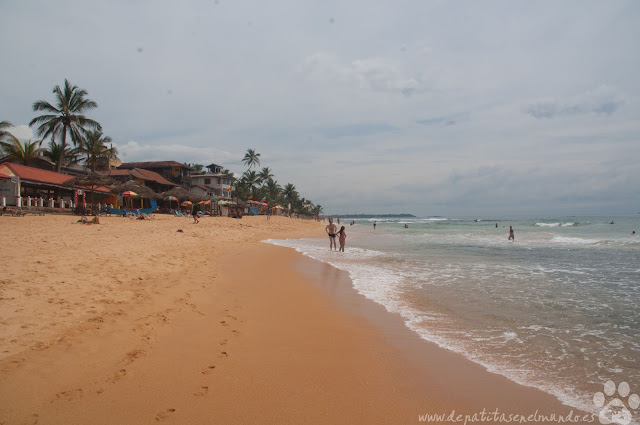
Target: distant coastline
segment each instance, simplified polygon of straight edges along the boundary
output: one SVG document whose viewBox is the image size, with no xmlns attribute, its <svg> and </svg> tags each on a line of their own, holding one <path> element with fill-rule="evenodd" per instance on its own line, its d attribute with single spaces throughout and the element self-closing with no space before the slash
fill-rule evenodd
<svg viewBox="0 0 640 425">
<path fill-rule="evenodd" d="M 405 214 L 340 214 L 332 215 L 332 217 L 339 218 L 350 218 L 358 219 L 381 218 L 416 218 L 416 216 L 409 214 L 403 213 Z"/>
</svg>

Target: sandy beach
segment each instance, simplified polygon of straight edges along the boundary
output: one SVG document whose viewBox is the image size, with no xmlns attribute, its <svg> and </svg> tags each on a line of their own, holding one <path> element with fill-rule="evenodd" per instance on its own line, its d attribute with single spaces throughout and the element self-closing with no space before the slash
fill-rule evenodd
<svg viewBox="0 0 640 425">
<path fill-rule="evenodd" d="M 420 414 L 446 414 L 451 420 L 428 420 L 424 423 L 464 423 L 464 418 L 454 419 L 457 414 L 479 415 L 481 411 L 529 416 L 533 413 L 567 415 L 572 411 L 543 392 L 516 384 L 461 357 L 417 338 L 398 318 L 355 293 L 346 274 L 323 263 L 313 262 L 292 250 L 263 243 L 267 238 L 325 237 L 323 223 L 278 217 L 268 221 L 264 217 L 204 218 L 196 225 L 191 219 L 163 216 L 148 221 L 104 216 L 100 225 L 78 224 L 73 216 L 0 217 L 0 231 L 3 256 L 0 288 L 0 424 L 247 424 L 252 423 L 287 424 L 402 424 L 421 423 Z M 507 421 L 485 420 L 481 423 L 498 423 Z"/>
</svg>

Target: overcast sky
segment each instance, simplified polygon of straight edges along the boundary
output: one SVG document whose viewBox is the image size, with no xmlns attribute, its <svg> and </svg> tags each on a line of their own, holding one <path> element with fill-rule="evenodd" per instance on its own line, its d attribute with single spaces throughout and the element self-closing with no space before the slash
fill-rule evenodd
<svg viewBox="0 0 640 425">
<path fill-rule="evenodd" d="M 11 121 L 19 138 L 34 137 L 25 126 L 36 116 L 31 107 L 35 100 L 53 101 L 52 89 L 68 78 L 100 106 L 87 115 L 101 123 L 105 134 L 113 139 L 123 161 L 173 160 L 207 165 L 214 162 L 241 174 L 246 168 L 240 162 L 247 148 L 255 148 L 280 184 L 294 183 L 303 196 L 324 207 L 325 213 L 412 213 L 419 216 L 438 215 L 633 213 L 640 212 L 640 1 L 500 1 L 354 0 L 332 1 L 200 0 L 74 1 L 0 0 L 0 73 L 0 120 Z"/>
</svg>

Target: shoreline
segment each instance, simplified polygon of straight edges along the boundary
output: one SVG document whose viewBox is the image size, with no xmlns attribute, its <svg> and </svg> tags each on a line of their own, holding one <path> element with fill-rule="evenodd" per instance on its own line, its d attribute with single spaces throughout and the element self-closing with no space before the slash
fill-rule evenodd
<svg viewBox="0 0 640 425">
<path fill-rule="evenodd" d="M 423 338 L 417 333 L 405 325 L 405 320 L 400 314 L 387 311 L 385 307 L 359 293 L 354 287 L 348 272 L 341 270 L 330 264 L 306 256 L 296 251 L 302 257 L 295 262 L 295 268 L 327 297 L 331 299 L 335 308 L 348 314 L 362 319 L 374 327 L 387 343 L 394 347 L 398 357 L 406 363 L 403 372 L 411 371 L 406 376 L 406 381 L 412 381 L 418 390 L 429 395 L 429 399 L 440 404 L 452 403 L 459 407 L 451 409 L 471 415 L 483 410 L 492 411 L 496 409 L 508 415 L 548 414 L 555 413 L 566 417 L 571 412 L 576 416 L 588 415 L 591 419 L 591 413 L 566 404 L 553 395 L 535 387 L 526 385 L 512 380 L 502 374 L 488 370 L 485 366 L 470 359 L 462 354 L 449 350 Z M 434 394 L 434 387 L 439 389 Z M 464 394 L 459 390 L 464 389 Z"/>
<path fill-rule="evenodd" d="M 380 306 L 356 294 L 346 273 L 293 251 L 261 242 L 269 238 L 321 237 L 322 224 L 282 218 L 266 222 L 263 217 L 204 219 L 197 225 L 170 217 L 147 222 L 108 217 L 100 227 L 71 224 L 68 219 L 0 217 L 0 226 L 11 249 L 0 296 L 4 329 L 0 339 L 3 350 L 0 365 L 0 423 L 125 423 L 130 424 L 165 423 L 418 423 L 420 414 L 456 411 L 474 413 L 496 406 L 503 412 L 530 413 L 537 407 L 569 411 L 550 396 L 507 380 L 456 354 L 426 343 Z M 175 233 L 180 226 L 186 233 Z"/>
</svg>

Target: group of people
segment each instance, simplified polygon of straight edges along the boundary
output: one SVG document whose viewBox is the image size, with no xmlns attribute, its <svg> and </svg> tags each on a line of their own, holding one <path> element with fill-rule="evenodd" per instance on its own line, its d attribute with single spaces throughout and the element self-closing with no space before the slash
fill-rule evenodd
<svg viewBox="0 0 640 425">
<path fill-rule="evenodd" d="M 343 225 L 338 231 L 337 225 L 333 223 L 333 218 L 329 217 L 329 224 L 325 227 L 325 231 L 326 231 L 329 237 L 330 243 L 330 250 L 334 250 L 344 252 L 346 237 L 345 227 Z M 336 236 L 341 247 L 338 250 L 336 243 Z"/>
</svg>

